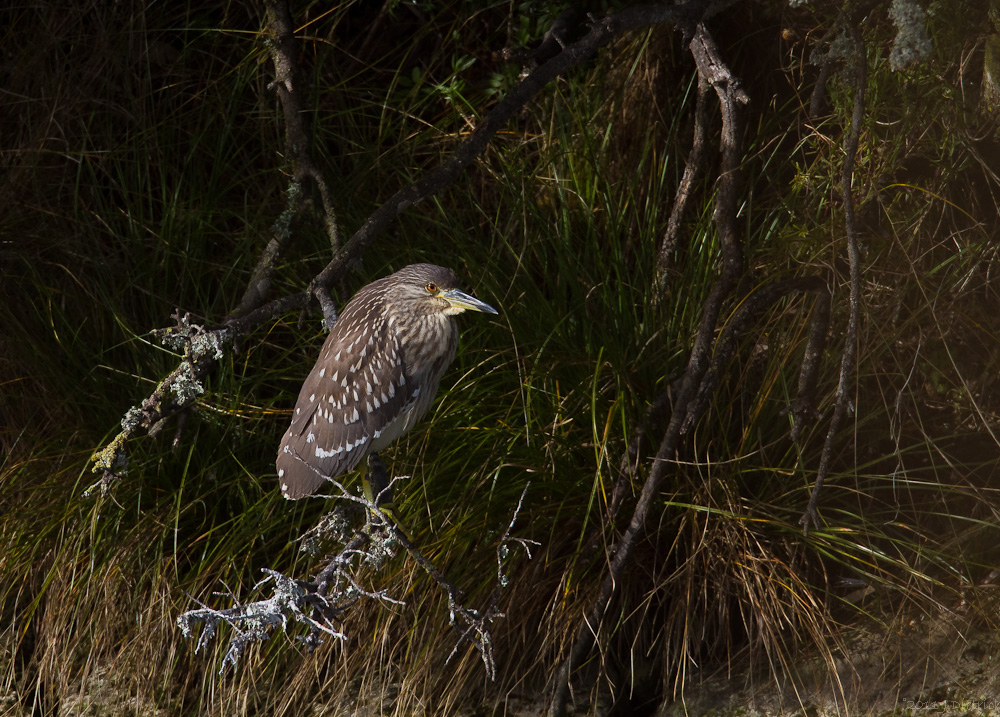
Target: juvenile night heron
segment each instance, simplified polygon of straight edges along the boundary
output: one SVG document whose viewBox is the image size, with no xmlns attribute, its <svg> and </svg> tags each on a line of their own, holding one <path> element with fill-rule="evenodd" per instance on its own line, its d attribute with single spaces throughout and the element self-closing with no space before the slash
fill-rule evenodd
<svg viewBox="0 0 1000 717">
<path fill-rule="evenodd" d="M 443 374 L 455 356 L 459 333 L 455 316 L 467 310 L 496 314 L 492 307 L 459 290 L 457 277 L 452 270 L 429 264 L 413 264 L 361 288 L 341 312 L 299 394 L 290 427 L 283 436 L 276 460 L 279 481 L 284 498 L 297 499 L 318 493 L 325 481 L 355 468 L 365 458 L 377 459 L 377 453 L 412 428 L 429 410 Z"/>
</svg>

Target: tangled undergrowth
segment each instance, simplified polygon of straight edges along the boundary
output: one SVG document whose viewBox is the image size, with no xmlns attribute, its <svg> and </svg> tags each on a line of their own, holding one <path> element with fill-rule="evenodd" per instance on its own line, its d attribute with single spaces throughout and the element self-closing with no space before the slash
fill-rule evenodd
<svg viewBox="0 0 1000 717">
<path fill-rule="evenodd" d="M 479 704 L 492 711 L 551 691 L 575 645 L 583 656 L 568 673 L 579 710 L 653 710 L 720 666 L 763 668 L 761 680 L 792 674 L 806 653 L 834 668 L 848 625 L 883 630 L 962 603 L 977 611 L 983 631 L 994 630 L 1000 345 L 997 290 L 1000 141 L 985 68 L 995 27 L 984 3 L 879 1 L 734 4 L 706 22 L 705 37 L 665 23 L 624 31 L 528 99 L 457 180 L 402 212 L 332 284 L 338 306 L 367 281 L 416 260 L 448 265 L 501 314 L 494 322 L 464 323 L 460 352 L 430 417 L 386 456 L 393 474 L 412 476 L 396 497 L 422 551 L 461 591 L 468 606 L 489 605 L 495 587 L 497 546 L 529 481 L 515 536 L 541 545 L 511 568 L 492 635 L 497 679 L 487 679 L 475 648 L 456 649 L 444 596 L 403 551 L 360 578 L 396 602 L 358 601 L 343 618 L 343 639 L 307 651 L 290 632 L 247 646 L 239 665 L 219 675 L 228 644 L 221 639 L 197 654 L 174 624 L 183 611 L 255 600 L 263 568 L 308 580 L 319 565 L 297 542 L 330 506 L 284 503 L 276 489 L 272 461 L 291 403 L 323 337 L 319 316 L 285 308 L 220 348 L 217 362 L 148 438 L 135 433 L 104 467 L 121 480 L 90 496 L 92 454 L 120 434 L 120 420 L 180 364 L 182 349 L 160 345 L 152 332 L 187 314 L 197 325 L 219 325 L 245 302 L 300 295 L 335 254 L 321 195 L 294 175 L 263 11 L 223 4 L 139 6 L 93 1 L 4 10 L 0 240 L 6 313 L 0 332 L 0 597 L 0 705 L 15 714 L 97 710 L 98 697 L 140 713 L 279 714 L 364 702 L 388 714 L 450 714 Z M 527 76 L 588 35 L 592 21 L 555 3 L 316 5 L 291 6 L 313 161 L 325 180 L 343 243 L 384 202 L 437 168 Z M 712 48 L 750 102 L 737 108 L 738 172 L 727 172 L 726 107 L 689 49 L 692 39 Z M 675 432 L 691 356 L 704 334 L 711 389 Z M 600 619 L 586 625 L 655 471 L 662 473 Z M 735 247 L 742 257 L 714 324 L 699 328 Z M 287 236 L 266 283 L 254 271 L 271 237 Z M 819 330 L 824 339 L 804 394 L 802 367 Z M 824 482 L 807 535 L 801 522 L 821 469 Z M 847 339 L 856 279 L 856 352 Z M 595 17 L 624 9 L 592 3 Z M 853 207 L 853 251 L 844 209 Z"/>
</svg>

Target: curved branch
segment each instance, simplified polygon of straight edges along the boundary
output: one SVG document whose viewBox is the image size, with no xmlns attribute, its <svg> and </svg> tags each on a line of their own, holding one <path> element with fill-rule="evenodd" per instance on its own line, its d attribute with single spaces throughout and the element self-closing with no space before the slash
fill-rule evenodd
<svg viewBox="0 0 1000 717">
<path fill-rule="evenodd" d="M 482 153 L 491 138 L 543 87 L 570 69 L 581 64 L 595 55 L 598 50 L 622 32 L 669 21 L 685 28 L 705 4 L 700 0 L 692 0 L 686 4 L 677 6 L 652 6 L 628 9 L 594 22 L 588 34 L 536 69 L 498 103 L 469 136 L 444 163 L 412 184 L 400 189 L 372 214 L 331 261 L 310 283 L 309 292 L 316 297 L 327 291 L 343 274 L 348 266 L 359 257 L 382 231 L 404 210 L 450 185 L 469 164 Z"/>
<path fill-rule="evenodd" d="M 323 208 L 323 218 L 333 251 L 339 247 L 339 228 L 336 214 L 325 179 L 312 157 L 301 73 L 295 59 L 297 54 L 293 20 L 286 0 L 267 0 L 265 4 L 268 36 L 267 43 L 275 70 L 275 79 L 267 86 L 276 92 L 282 108 L 285 128 L 285 158 L 291 165 L 293 178 L 287 190 L 287 208 L 272 225 L 272 236 L 253 270 L 250 281 L 234 315 L 241 315 L 251 311 L 263 302 L 269 289 L 276 262 L 290 235 L 291 222 L 304 205 L 303 182 L 308 179 L 312 181 L 319 195 Z"/>
<path fill-rule="evenodd" d="M 667 228 L 658 253 L 656 283 L 661 292 L 666 286 L 668 277 L 674 263 L 672 258 L 678 247 L 680 240 L 681 222 L 695 183 L 700 173 L 702 164 L 706 139 L 708 119 L 708 84 L 699 76 L 697 91 L 692 146 L 685 163 L 685 168 L 680 182 L 675 193 L 675 199 L 669 216 Z"/>
</svg>

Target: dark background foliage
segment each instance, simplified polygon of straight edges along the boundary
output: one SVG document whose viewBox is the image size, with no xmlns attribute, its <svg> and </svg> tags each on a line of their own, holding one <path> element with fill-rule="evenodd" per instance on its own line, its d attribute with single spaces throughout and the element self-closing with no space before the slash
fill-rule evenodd
<svg viewBox="0 0 1000 717">
<path fill-rule="evenodd" d="M 330 506 L 282 501 L 273 476 L 273 453 L 323 335 L 318 315 L 285 314 L 230 346 L 193 406 L 152 438 L 133 439 L 111 495 L 83 495 L 95 479 L 88 457 L 118 433 L 122 416 L 178 364 L 152 334 L 178 309 L 205 323 L 219 321 L 237 305 L 268 237 L 288 206 L 289 162 L 260 7 L 247 4 L 91 2 L 11 5 L 0 12 L 0 169 L 0 444 L 0 704 L 18 714 L 82 713 L 111 703 L 139 713 L 273 714 L 360 703 L 395 714 L 448 713 L 477 704 L 500 710 L 540 695 L 569 649 L 652 465 L 669 412 L 649 411 L 684 370 L 703 307 L 721 266 L 712 212 L 719 163 L 719 112 L 713 92 L 704 162 L 667 275 L 657 275 L 660 246 L 692 141 L 697 75 L 680 33 L 665 25 L 625 34 L 535 96 L 454 184 L 403 213 L 334 289 L 338 305 L 365 283 L 409 263 L 428 261 L 454 267 L 472 292 L 500 309 L 499 317 L 462 316 L 462 345 L 430 417 L 386 455 L 392 473 L 410 476 L 397 497 L 422 549 L 461 587 L 470 606 L 488 601 L 495 577 L 495 547 L 527 482 L 531 483 L 516 534 L 541 542 L 532 559 L 516 558 L 494 634 L 499 676 L 488 682 L 476 652 L 465 646 L 444 666 L 455 644 L 441 591 L 402 553 L 364 578 L 406 604 L 359 603 L 342 626 L 347 638 L 308 654 L 294 641 L 295 627 L 253 648 L 236 668 L 218 675 L 227 635 L 196 655 L 173 621 L 198 600 L 219 607 L 252 597 L 263 567 L 308 577 L 318 564 L 295 542 Z M 852 185 L 861 239 L 862 310 L 856 365 L 816 528 L 804 537 L 799 521 L 810 495 L 832 411 L 848 312 L 848 266 L 840 176 L 855 87 L 846 62 L 833 62 L 813 105 L 823 55 L 837 46 L 842 2 L 735 3 L 708 23 L 724 58 L 748 92 L 737 220 L 745 258 L 739 289 L 722 311 L 721 331 L 746 299 L 781 278 L 816 276 L 832 291 L 832 320 L 819 378 L 816 416 L 793 441 L 786 409 L 794 399 L 814 298 L 789 294 L 746 328 L 705 413 L 685 438 L 602 625 L 592 659 L 574 676 L 578 706 L 625 714 L 667 702 L 717 666 L 765 665 L 778 674 L 805 655 L 830 655 L 850 624 L 889 626 L 963 598 L 989 614 L 989 592 L 978 588 L 996 565 L 1000 332 L 996 318 L 1000 143 L 985 70 L 994 29 L 985 3 L 963 0 L 924 3 L 931 54 L 902 70 L 889 66 L 897 33 L 888 2 L 859 3 L 868 70 L 866 107 Z M 394 192 L 436 167 L 535 63 L 506 60 L 503 51 L 536 46 L 565 7 L 549 2 L 293 4 L 313 149 L 346 236 Z M 319 210 L 297 214 L 270 295 L 299 292 L 332 256 Z M 600 16 L 618 7 L 594 1 L 583 9 Z"/>
</svg>

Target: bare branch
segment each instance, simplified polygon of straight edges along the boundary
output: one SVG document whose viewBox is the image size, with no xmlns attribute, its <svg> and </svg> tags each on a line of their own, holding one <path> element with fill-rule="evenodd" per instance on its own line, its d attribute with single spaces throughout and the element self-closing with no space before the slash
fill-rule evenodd
<svg viewBox="0 0 1000 717">
<path fill-rule="evenodd" d="M 695 120 L 691 150 L 686 160 L 684 172 L 677 188 L 666 231 L 658 253 L 656 283 L 661 292 L 666 286 L 669 274 L 674 264 L 673 256 L 677 252 L 680 239 L 681 222 L 695 183 L 701 171 L 701 166 L 704 160 L 704 150 L 706 138 L 709 110 L 707 99 L 709 84 L 699 75 L 695 112 Z"/>
<path fill-rule="evenodd" d="M 858 23 L 850 23 L 848 33 L 853 45 L 855 86 L 853 115 L 850 128 L 845 141 L 844 152 L 845 157 L 841 178 L 850 273 L 850 310 L 844 345 L 841 356 L 840 372 L 833 415 L 829 426 L 812 493 L 806 509 L 799 522 L 803 530 L 807 536 L 810 526 L 820 527 L 817 509 L 819 495 L 830 468 L 835 440 L 850 401 L 848 397 L 856 357 L 858 329 L 860 322 L 860 255 L 852 186 L 856 159 L 864 114 L 867 77 L 867 63 L 866 50 Z"/>
<path fill-rule="evenodd" d="M 816 392 L 820 365 L 826 343 L 826 339 L 830 321 L 831 293 L 825 286 L 823 291 L 817 291 L 815 305 L 810 321 L 809 333 L 801 367 L 796 398 L 785 412 L 791 413 L 793 422 L 790 436 L 793 441 L 798 441 L 804 427 L 808 421 L 816 420 L 819 416 L 816 406 L 817 400 Z"/>
<path fill-rule="evenodd" d="M 508 568 L 512 544 L 523 549 L 528 558 L 531 559 L 530 547 L 541 545 L 537 541 L 512 537 L 511 533 L 521 510 L 530 482 L 525 485 L 508 527 L 499 541 L 496 548 L 497 564 L 497 578 L 490 604 L 483 613 L 463 608 L 454 602 L 452 592 L 448 591 L 451 624 L 460 630 L 455 618 L 460 618 L 465 624 L 458 641 L 447 659 L 446 663 L 450 661 L 464 642 L 469 641 L 479 650 L 486 670 L 492 681 L 496 679 L 495 661 L 493 656 L 491 628 L 496 619 L 506 617 L 499 609 L 499 602 L 503 589 L 507 587 L 509 581 Z"/>
<path fill-rule="evenodd" d="M 671 22 L 683 27 L 691 23 L 693 15 L 699 17 L 705 3 L 701 0 L 692 0 L 684 5 L 672 6 L 658 5 L 629 9 L 595 21 L 588 34 L 536 69 L 496 105 L 469 136 L 442 165 L 410 185 L 399 190 L 370 216 L 334 258 L 311 282 L 309 292 L 315 296 L 328 290 L 352 262 L 359 258 L 375 238 L 404 210 L 451 184 L 468 165 L 483 152 L 489 141 L 520 109 L 526 102 L 546 85 L 568 70 L 586 61 L 616 36 L 629 30 L 664 22 Z"/>
<path fill-rule="evenodd" d="M 742 149 L 739 107 L 748 102 L 749 98 L 723 61 L 714 41 L 704 25 L 699 25 L 690 45 L 701 79 L 713 87 L 719 99 L 722 117 L 721 150 L 722 154 L 714 218 L 723 253 L 722 273 L 704 305 L 702 318 L 671 418 L 627 528 L 612 552 L 613 558 L 593 603 L 580 626 L 569 654 L 556 671 L 547 713 L 553 717 L 565 714 L 569 697 L 569 678 L 574 666 L 582 664 L 593 645 L 595 636 L 632 554 L 632 549 L 645 530 L 646 518 L 666 474 L 666 468 L 678 447 L 688 404 L 692 401 L 707 369 L 716 328 L 723 303 L 737 285 L 742 269 L 742 249 L 736 232 L 737 187 Z"/>
<path fill-rule="evenodd" d="M 292 220 L 305 205 L 304 182 L 310 179 L 321 199 L 323 220 L 333 251 L 339 248 L 339 228 L 335 210 L 326 181 L 312 157 L 305 101 L 306 96 L 298 64 L 293 20 L 286 0 L 265 0 L 268 38 L 267 43 L 275 70 L 275 78 L 267 87 L 276 91 L 283 111 L 285 131 L 285 158 L 291 164 L 292 178 L 286 193 L 287 207 L 273 225 L 272 236 L 253 271 L 247 289 L 234 314 L 242 315 L 259 306 L 264 300 L 269 289 L 276 262 L 290 235 Z"/>
<path fill-rule="evenodd" d="M 767 284 L 742 301 L 739 308 L 729 320 L 716 341 L 711 365 L 702 380 L 696 395 L 689 404 L 682 426 L 682 431 L 689 431 L 701 417 L 708 405 L 709 400 L 720 380 L 723 370 L 736 351 L 739 338 L 762 313 L 782 297 L 796 291 L 811 292 L 827 297 L 827 306 L 829 294 L 823 281 L 817 277 L 801 277 Z M 811 357 L 807 346 L 807 360 Z"/>
<path fill-rule="evenodd" d="M 318 631 L 336 639 L 345 639 L 346 635 L 336 629 L 332 622 L 351 606 L 356 599 L 335 605 L 310 591 L 307 584 L 288 577 L 276 571 L 263 569 L 266 577 L 255 586 L 255 591 L 267 583 L 273 583 L 272 596 L 267 599 L 219 610 L 207 606 L 199 602 L 202 608 L 184 613 L 177 618 L 177 624 L 186 638 L 193 638 L 196 625 L 202 624 L 195 653 L 208 644 L 221 624 L 229 625 L 234 634 L 220 668 L 220 674 L 230 665 L 235 666 L 249 644 L 269 639 L 275 629 L 279 628 L 284 632 L 288 632 L 288 617 L 294 617 L 296 621 L 309 625 L 313 631 Z M 314 618 L 315 614 L 323 615 L 321 621 Z"/>
</svg>

